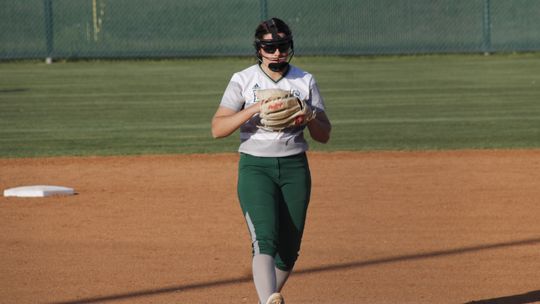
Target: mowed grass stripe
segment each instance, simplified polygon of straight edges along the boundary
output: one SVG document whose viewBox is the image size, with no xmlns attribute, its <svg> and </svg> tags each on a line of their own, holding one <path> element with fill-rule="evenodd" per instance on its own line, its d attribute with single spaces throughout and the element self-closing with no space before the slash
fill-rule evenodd
<svg viewBox="0 0 540 304">
<path fill-rule="evenodd" d="M 233 73 L 255 62 L 252 58 L 214 58 L 156 61 L 98 61 L 58 63 L 51 65 L 28 61 L 0 63 L 0 157 L 15 157 L 69 155 L 95 155 L 235 152 L 239 142 L 237 134 L 215 141 L 210 134 L 210 120 Z M 334 125 L 331 142 L 327 145 L 310 142 L 312 149 L 325 151 L 346 150 L 401 150 L 490 148 L 538 148 L 540 107 L 540 54 L 517 54 L 488 56 L 470 55 L 409 56 L 403 57 L 295 57 L 293 63 L 313 73 L 326 100 L 328 114 Z"/>
</svg>

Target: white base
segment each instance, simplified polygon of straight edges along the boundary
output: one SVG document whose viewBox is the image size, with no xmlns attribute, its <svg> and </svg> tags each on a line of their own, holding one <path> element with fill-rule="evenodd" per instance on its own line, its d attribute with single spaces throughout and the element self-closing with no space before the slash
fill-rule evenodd
<svg viewBox="0 0 540 304">
<path fill-rule="evenodd" d="M 33 186 L 25 186 L 13 188 L 8 189 L 4 190 L 4 196 L 7 197 L 11 196 L 16 197 L 44 197 L 58 195 L 74 195 L 74 189 L 66 187 L 59 186 L 39 185 L 35 185 Z"/>
</svg>

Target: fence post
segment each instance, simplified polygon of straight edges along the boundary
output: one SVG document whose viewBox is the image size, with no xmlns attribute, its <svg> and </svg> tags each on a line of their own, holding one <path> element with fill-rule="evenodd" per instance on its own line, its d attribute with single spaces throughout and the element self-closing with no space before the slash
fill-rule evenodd
<svg viewBox="0 0 540 304">
<path fill-rule="evenodd" d="M 54 47 L 53 38 L 53 15 L 52 0 L 43 0 L 44 6 L 45 29 L 46 49 L 46 63 L 52 63 L 52 55 Z"/>
<path fill-rule="evenodd" d="M 491 51 L 492 47 L 491 38 L 491 0 L 484 0 L 483 19 L 483 50 L 485 55 L 489 55 Z"/>
<path fill-rule="evenodd" d="M 268 18 L 268 11 L 267 0 L 260 0 L 260 14 L 261 20 L 267 20 Z"/>
</svg>

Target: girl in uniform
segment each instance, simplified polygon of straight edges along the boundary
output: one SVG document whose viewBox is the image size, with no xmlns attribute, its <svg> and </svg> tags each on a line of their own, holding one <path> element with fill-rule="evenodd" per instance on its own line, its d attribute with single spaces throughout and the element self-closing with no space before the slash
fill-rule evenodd
<svg viewBox="0 0 540 304">
<path fill-rule="evenodd" d="M 280 304 L 284 302 L 281 291 L 292 270 L 297 259 L 300 248 L 311 190 L 311 177 L 306 153 L 308 145 L 304 137 L 306 127 L 312 139 L 325 144 L 330 138 L 331 124 L 325 113 L 325 106 L 317 85 L 312 75 L 289 63 L 294 53 L 292 34 L 287 24 L 278 18 L 272 18 L 259 24 L 255 33 L 255 46 L 258 63 L 234 74 L 227 87 L 212 121 L 212 134 L 214 138 L 227 137 L 240 128 L 239 162 L 237 191 L 240 204 L 252 241 L 252 266 L 253 278 L 260 303 Z M 290 128 L 277 132 L 269 131 L 258 127 L 261 101 L 256 99 L 257 91 L 263 89 L 280 89 L 290 91 L 299 98 L 305 100 L 316 114 L 315 118 L 303 126 Z"/>
</svg>

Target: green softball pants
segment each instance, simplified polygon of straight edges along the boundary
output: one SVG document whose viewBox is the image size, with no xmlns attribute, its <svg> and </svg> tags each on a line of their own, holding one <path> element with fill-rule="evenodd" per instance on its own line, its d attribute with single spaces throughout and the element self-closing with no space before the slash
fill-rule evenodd
<svg viewBox="0 0 540 304">
<path fill-rule="evenodd" d="M 276 267 L 285 271 L 291 270 L 297 260 L 305 224 L 311 189 L 311 177 L 306 153 L 284 157 L 257 157 L 242 153 L 240 157 L 237 190 L 240 203 L 251 237 L 253 254 L 266 254 L 275 258 Z"/>
</svg>

